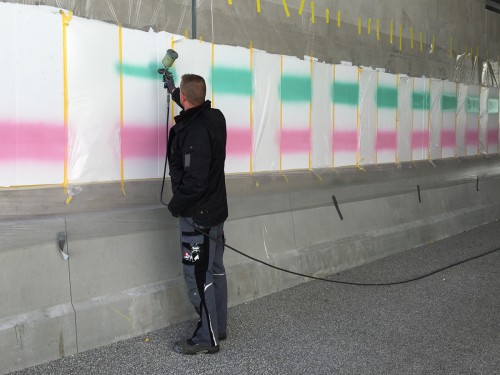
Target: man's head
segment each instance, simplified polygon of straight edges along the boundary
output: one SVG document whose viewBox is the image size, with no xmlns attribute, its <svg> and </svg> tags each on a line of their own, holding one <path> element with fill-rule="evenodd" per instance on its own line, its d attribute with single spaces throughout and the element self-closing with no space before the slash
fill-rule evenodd
<svg viewBox="0 0 500 375">
<path fill-rule="evenodd" d="M 181 79 L 180 88 L 180 97 L 181 103 L 185 109 L 187 109 L 201 105 L 205 102 L 206 90 L 206 86 L 204 78 L 198 75 L 192 74 L 184 74 Z"/>
</svg>

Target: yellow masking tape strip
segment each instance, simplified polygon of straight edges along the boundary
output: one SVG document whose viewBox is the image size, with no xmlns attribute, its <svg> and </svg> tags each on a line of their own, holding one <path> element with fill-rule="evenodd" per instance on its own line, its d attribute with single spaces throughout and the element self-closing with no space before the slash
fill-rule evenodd
<svg viewBox="0 0 500 375">
<path fill-rule="evenodd" d="M 300 6 L 298 12 L 299 15 L 302 15 L 304 6 L 305 0 L 301 0 Z"/>
<path fill-rule="evenodd" d="M 453 56 L 453 36 L 450 36 L 450 60 Z"/>
<path fill-rule="evenodd" d="M 186 28 L 185 32 L 185 36 L 184 34 L 186 40 L 187 39 L 189 38 L 188 34 L 188 30 Z"/>
<path fill-rule="evenodd" d="M 380 19 L 376 19 L 376 33 L 377 41 L 380 41 Z"/>
<path fill-rule="evenodd" d="M 367 32 L 369 36 L 371 33 L 371 28 L 372 18 L 368 18 L 367 25 Z"/>
<path fill-rule="evenodd" d="M 420 52 L 424 51 L 423 50 L 423 35 L 421 31 L 420 33 Z"/>
<path fill-rule="evenodd" d="M 391 20 L 390 25 L 390 44 L 393 44 L 393 40 L 394 28 L 394 22 L 395 21 Z"/>
<path fill-rule="evenodd" d="M 413 134 L 414 128 L 414 110 L 412 105 L 411 116 L 411 134 Z M 413 137 L 410 136 L 410 161 L 413 161 Z M 415 90 L 415 78 L 412 78 L 412 96 Z"/>
<path fill-rule="evenodd" d="M 202 36 L 199 37 L 199 42 L 202 43 L 203 39 L 202 41 Z"/>
<path fill-rule="evenodd" d="M 281 141 L 283 124 L 282 119 L 283 115 L 282 96 L 281 90 L 280 92 L 280 146 L 279 167 L 281 173 L 282 171 L 282 143 Z M 283 55 L 281 55 L 280 60 L 280 82 L 282 82 L 283 70 Z M 280 87 L 282 86 L 281 84 Z"/>
<path fill-rule="evenodd" d="M 174 121 L 175 113 L 175 104 L 172 100 L 171 105 L 171 119 L 172 123 Z M 171 36 L 170 45 L 171 46 L 170 48 L 174 50 L 175 50 L 175 43 L 174 38 L 175 37 Z M 170 129 L 167 129 L 167 133 L 169 130 Z"/>
<path fill-rule="evenodd" d="M 396 116 L 396 134 L 400 134 L 398 132 L 399 128 L 398 130 L 399 122 L 398 112 L 397 108 L 395 112 Z M 399 74 L 396 74 L 396 89 L 399 94 Z M 395 155 L 395 160 L 397 164 L 399 162 L 398 157 L 398 150 L 396 146 Z"/>
<path fill-rule="evenodd" d="M 312 134 L 312 94 L 311 96 L 309 110 L 309 128 L 310 132 L 309 133 L 311 138 Z M 312 143 L 312 139 L 310 138 L 309 149 L 309 161 L 308 159 L 309 170 L 312 170 Z M 312 82 L 313 78 L 313 64 L 312 53 L 311 51 L 310 64 L 310 82 Z"/>
<path fill-rule="evenodd" d="M 211 70 L 212 76 L 213 78 L 214 66 L 214 44 L 212 41 L 211 48 Z M 212 108 L 214 108 L 214 90 L 213 86 L 215 85 L 212 85 Z"/>
<path fill-rule="evenodd" d="M 339 29 L 341 25 L 341 13 L 339 10 L 337 13 L 337 25 Z"/>
<path fill-rule="evenodd" d="M 232 0 L 228 0 L 228 4 L 231 5 L 232 5 Z"/>
<path fill-rule="evenodd" d="M 455 134 L 459 134 L 457 133 L 458 125 L 458 111 L 455 111 Z M 455 141 L 454 156 L 457 157 L 458 155 L 457 144 Z M 456 96 L 458 99 L 459 91 L 459 85 L 457 81 L 456 83 Z"/>
<path fill-rule="evenodd" d="M 399 34 L 399 49 L 401 52 L 402 48 L 402 39 L 403 27 L 400 23 Z"/>
<path fill-rule="evenodd" d="M 356 117 L 357 135 L 359 139 L 360 118 L 359 107 L 359 99 L 358 101 L 356 113 Z M 356 165 L 359 169 L 359 147 L 357 147 L 356 152 Z M 362 68 L 359 67 L 358 70 L 357 80 L 358 86 L 359 88 L 360 77 L 361 71 L 362 73 Z"/>
<path fill-rule="evenodd" d="M 120 89 L 119 93 L 120 97 L 120 134 L 123 135 L 124 121 L 124 111 L 123 88 L 123 59 L 122 36 L 122 25 L 120 24 L 118 25 L 119 37 L 119 52 L 120 74 Z M 126 195 L 125 189 L 124 178 L 124 160 L 123 155 L 122 144 L 121 142 L 120 163 L 120 177 L 121 187 L 123 195 Z"/>
<path fill-rule="evenodd" d="M 335 126 L 335 100 L 334 95 L 335 97 L 335 92 L 333 92 L 332 105 L 332 135 L 334 134 Z M 332 167 L 333 169 L 335 165 L 334 146 L 332 142 L 332 144 Z M 336 73 L 335 64 L 332 65 L 333 73 L 333 84 L 335 84 L 335 77 Z M 333 136 L 331 139 L 333 140 Z"/>
<path fill-rule="evenodd" d="M 358 17 L 358 35 L 361 35 L 362 33 L 362 21 L 360 17 Z"/>
<path fill-rule="evenodd" d="M 414 47 L 414 34 L 413 27 L 410 27 L 410 48 L 413 49 Z"/>
<path fill-rule="evenodd" d="M 260 0 L 256 0 L 256 5 L 258 14 L 259 13 L 261 13 L 261 5 Z"/>
<path fill-rule="evenodd" d="M 253 173 L 253 89 L 250 95 L 250 134 L 252 138 L 252 142 L 250 150 L 250 175 L 254 174 Z M 250 54 L 250 67 L 251 75 L 253 78 L 253 43 L 254 42 L 250 41 L 250 48 L 249 46 Z"/>
<path fill-rule="evenodd" d="M 314 1 L 312 1 L 310 2 L 311 14 L 311 23 L 314 24 L 315 22 L 315 6 Z"/>
<path fill-rule="evenodd" d="M 286 17 L 290 17 L 290 13 L 287 5 L 286 0 L 282 0 L 282 2 L 286 15 Z"/>
<path fill-rule="evenodd" d="M 379 122 L 379 112 L 378 107 L 377 105 L 376 114 L 376 129 L 375 136 L 376 138 L 378 134 Z M 379 71 L 377 71 L 376 75 L 377 89 L 379 86 Z M 378 151 L 376 151 L 375 154 L 375 164 L 378 164 Z"/>
<path fill-rule="evenodd" d="M 330 10 L 327 8 L 326 7 L 325 16 L 326 24 L 329 24 L 330 20 Z"/>
<path fill-rule="evenodd" d="M 430 160 L 431 159 L 430 154 L 430 150 L 431 144 L 430 140 L 431 128 L 431 108 L 429 108 L 428 113 L 428 132 L 429 136 L 428 149 L 428 160 Z M 431 79 L 429 79 L 429 91 L 428 95 L 430 99 L 431 97 Z"/>
<path fill-rule="evenodd" d="M 67 34 L 66 29 L 70 22 L 72 18 L 73 13 L 69 11 L 67 16 L 61 9 L 60 13 L 62 17 L 62 21 L 63 63 L 63 87 L 64 97 L 63 101 L 64 111 L 64 126 L 66 138 L 66 142 L 64 148 L 64 170 L 63 185 L 68 195 L 68 183 L 69 185 L 68 176 L 68 141 L 69 111 L 68 88 L 68 77 L 67 54 Z M 68 196 L 66 203 L 67 205 L 72 200 L 72 196 Z"/>
</svg>

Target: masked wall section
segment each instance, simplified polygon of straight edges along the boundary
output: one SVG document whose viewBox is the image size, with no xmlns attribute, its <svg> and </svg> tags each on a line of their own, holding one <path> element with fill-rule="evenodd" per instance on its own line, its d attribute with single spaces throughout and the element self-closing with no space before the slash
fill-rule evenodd
<svg viewBox="0 0 500 375">
<path fill-rule="evenodd" d="M 3 84 L 0 88 L 0 186 L 10 186 L 66 184 L 70 188 L 86 183 L 158 178 L 163 174 L 167 113 L 167 94 L 157 70 L 167 48 L 173 48 L 180 54 L 172 69 L 178 84 L 183 73 L 197 73 L 207 80 L 207 98 L 226 115 L 228 130 L 226 173 L 245 173 L 357 166 L 454 157 L 493 154 L 499 153 L 499 88 L 463 84 L 424 77 L 410 77 L 365 67 L 352 66 L 349 62 L 333 65 L 322 63 L 311 57 L 298 58 L 271 54 L 255 49 L 212 44 L 164 32 L 146 32 L 73 16 L 66 28 L 67 38 L 63 44 L 62 16 L 56 8 L 0 3 L 0 43 L 3 47 L 0 74 Z M 170 108 L 169 124 L 180 109 L 172 104 Z M 67 72 L 64 71 L 63 56 L 67 56 Z M 65 112 L 69 118 L 65 127 Z"/>
</svg>

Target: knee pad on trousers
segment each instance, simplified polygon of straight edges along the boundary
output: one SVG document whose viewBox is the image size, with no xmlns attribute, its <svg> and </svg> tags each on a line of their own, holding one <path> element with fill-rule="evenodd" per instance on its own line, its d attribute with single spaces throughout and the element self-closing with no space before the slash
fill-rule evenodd
<svg viewBox="0 0 500 375">
<path fill-rule="evenodd" d="M 182 248 L 183 254 L 182 263 L 188 265 L 193 265 L 198 261 L 199 261 L 201 256 L 202 246 L 196 243 L 187 243 L 183 242 L 182 244 Z"/>
</svg>

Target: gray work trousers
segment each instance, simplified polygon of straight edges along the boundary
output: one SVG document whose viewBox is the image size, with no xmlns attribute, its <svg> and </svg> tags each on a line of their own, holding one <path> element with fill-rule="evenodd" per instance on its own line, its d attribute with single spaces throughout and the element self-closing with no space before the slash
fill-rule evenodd
<svg viewBox="0 0 500 375">
<path fill-rule="evenodd" d="M 183 270 L 190 300 L 199 314 L 199 320 L 198 325 L 192 337 L 193 342 L 212 346 L 218 345 L 219 336 L 227 334 L 227 284 L 223 259 L 224 248 L 223 229 L 224 223 L 209 228 L 199 227 L 188 217 L 180 217 L 180 230 Z M 197 232 L 196 227 L 205 233 Z"/>
</svg>

